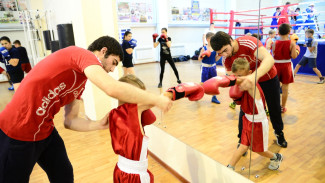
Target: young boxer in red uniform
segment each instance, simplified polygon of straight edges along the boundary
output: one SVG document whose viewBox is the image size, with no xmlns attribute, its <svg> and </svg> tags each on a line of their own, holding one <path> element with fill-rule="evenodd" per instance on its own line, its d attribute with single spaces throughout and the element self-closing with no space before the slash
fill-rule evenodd
<svg viewBox="0 0 325 183">
<path fill-rule="evenodd" d="M 283 158 L 282 154 L 277 153 L 273 153 L 268 150 L 268 133 L 269 129 L 268 124 L 268 119 L 265 112 L 265 100 L 263 92 L 261 88 L 257 82 L 256 85 L 256 93 L 254 93 L 254 87 L 246 90 L 245 91 L 241 91 L 236 83 L 239 84 L 242 82 L 242 76 L 246 76 L 252 73 L 249 64 L 247 60 L 243 58 L 236 58 L 232 65 L 232 72 L 236 75 L 211 78 L 203 84 L 204 89 L 206 94 L 219 94 L 218 87 L 225 87 L 234 86 L 229 90 L 230 97 L 234 99 L 237 103 L 241 105 L 241 108 L 244 113 L 242 117 L 243 123 L 243 128 L 241 136 L 241 143 L 239 147 L 236 151 L 227 167 L 234 169 L 236 164 L 240 159 L 243 154 L 247 151 L 249 146 L 252 146 L 252 151 L 257 153 L 262 156 L 270 158 L 270 163 L 268 168 L 272 170 L 277 170 L 282 162 Z M 252 126 L 254 123 L 253 134 L 253 140 L 252 137 Z"/>
<path fill-rule="evenodd" d="M 280 39 L 273 43 L 272 46 L 273 51 L 273 55 L 275 62 L 275 66 L 277 70 L 277 74 L 279 78 L 279 80 L 282 84 L 282 99 L 281 112 L 284 113 L 287 111 L 286 104 L 288 96 L 288 94 L 289 84 L 294 82 L 294 76 L 293 65 L 291 59 L 292 58 L 294 59 L 299 55 L 300 49 L 298 45 L 296 45 L 296 41 L 299 41 L 297 35 L 296 38 L 297 40 L 294 39 L 292 40 L 289 39 L 289 35 L 291 28 L 292 27 L 288 24 L 284 23 L 279 26 L 279 31 Z M 295 37 L 293 34 L 292 38 Z"/>
<path fill-rule="evenodd" d="M 109 115 L 109 123 L 112 145 L 114 152 L 120 156 L 114 170 L 114 183 L 130 182 L 135 183 L 154 183 L 154 176 L 148 169 L 147 149 L 148 147 L 149 139 L 145 134 L 143 126 L 152 124 L 156 119 L 154 113 L 149 109 L 153 106 L 147 105 L 126 103 L 120 100 L 119 101 L 119 107 L 111 111 Z M 169 88 L 163 95 L 173 100 L 177 100 L 181 98 L 188 97 L 189 100 L 194 101 L 201 99 L 204 95 L 204 91 L 201 85 L 193 83 L 183 83 L 173 87 Z M 145 90 L 145 86 L 142 81 L 133 75 L 127 75 L 119 79 L 119 81 L 128 83 L 141 89 Z"/>
</svg>

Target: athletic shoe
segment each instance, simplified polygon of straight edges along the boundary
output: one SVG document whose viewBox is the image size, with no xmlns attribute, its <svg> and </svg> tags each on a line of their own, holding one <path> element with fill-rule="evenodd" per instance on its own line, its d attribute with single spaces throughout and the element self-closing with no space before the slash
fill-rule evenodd
<svg viewBox="0 0 325 183">
<path fill-rule="evenodd" d="M 322 81 L 321 79 L 318 83 L 317 81 L 317 84 L 324 84 L 325 82 L 324 78 Z"/>
<path fill-rule="evenodd" d="M 283 159 L 283 155 L 279 153 L 276 153 L 277 158 L 273 160 L 271 158 L 270 163 L 268 167 L 270 170 L 278 170 Z"/>
<path fill-rule="evenodd" d="M 7 89 L 11 91 L 14 90 L 14 87 L 12 86 Z"/>
<path fill-rule="evenodd" d="M 236 107 L 236 103 L 235 102 L 231 102 L 233 103 L 230 103 L 229 107 L 233 109 L 237 108 Z"/>
<path fill-rule="evenodd" d="M 282 147 L 285 148 L 287 147 L 287 141 L 285 139 L 283 132 L 282 132 L 279 134 L 277 134 L 274 130 L 274 133 L 277 139 L 277 144 Z"/>
<path fill-rule="evenodd" d="M 181 84 L 181 80 L 177 80 L 177 83 L 180 84 Z"/>
<path fill-rule="evenodd" d="M 220 102 L 215 95 L 214 97 L 213 95 L 211 102 L 218 104 L 220 104 Z"/>
<path fill-rule="evenodd" d="M 162 88 L 162 83 L 159 83 L 158 86 L 158 88 Z"/>
</svg>

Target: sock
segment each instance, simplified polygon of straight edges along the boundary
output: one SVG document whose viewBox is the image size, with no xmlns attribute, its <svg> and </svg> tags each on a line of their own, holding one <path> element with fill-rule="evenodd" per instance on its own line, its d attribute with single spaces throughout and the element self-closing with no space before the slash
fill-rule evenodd
<svg viewBox="0 0 325 183">
<path fill-rule="evenodd" d="M 272 160 L 276 160 L 277 158 L 277 156 L 275 152 L 274 155 L 271 159 Z"/>
<path fill-rule="evenodd" d="M 320 80 L 324 80 L 324 77 L 320 77 Z"/>
</svg>

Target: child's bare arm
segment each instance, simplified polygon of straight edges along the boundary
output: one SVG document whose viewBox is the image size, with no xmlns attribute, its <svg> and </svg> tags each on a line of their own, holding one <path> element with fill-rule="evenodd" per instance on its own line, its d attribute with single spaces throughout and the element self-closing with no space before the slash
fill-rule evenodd
<svg viewBox="0 0 325 183">
<path fill-rule="evenodd" d="M 290 46 L 291 54 L 290 54 L 292 59 L 294 59 L 298 56 L 296 50 L 296 44 L 293 42 L 291 42 Z"/>
<path fill-rule="evenodd" d="M 253 88 L 251 88 L 247 90 L 251 97 L 252 96 L 254 99 L 254 90 L 256 92 L 255 95 L 255 99 L 258 100 L 261 98 L 260 95 L 260 93 L 257 87 L 251 87 Z M 256 90 L 254 89 L 256 88 Z"/>
<path fill-rule="evenodd" d="M 315 46 L 311 47 L 308 47 L 309 51 L 312 52 L 315 50 Z"/>
<path fill-rule="evenodd" d="M 205 51 L 203 47 L 202 48 L 199 55 L 198 60 L 200 61 L 204 60 L 203 59 L 201 56 L 204 51 Z"/>
<path fill-rule="evenodd" d="M 142 111 L 149 109 L 155 106 L 153 105 L 148 105 L 138 104 L 138 108 L 140 109 L 140 107 Z M 163 92 L 161 95 L 168 97 L 170 99 L 174 98 L 173 97 L 173 94 L 170 92 Z"/>
</svg>

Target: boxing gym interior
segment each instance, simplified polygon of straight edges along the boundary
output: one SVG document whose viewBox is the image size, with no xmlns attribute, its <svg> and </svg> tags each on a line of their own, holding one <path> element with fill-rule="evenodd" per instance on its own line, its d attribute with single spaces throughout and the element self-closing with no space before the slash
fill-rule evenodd
<svg viewBox="0 0 325 183">
<path fill-rule="evenodd" d="M 282 155 L 277 169 L 269 170 L 270 158 L 265 158 L 254 152 L 248 144 L 248 152 L 233 166 L 229 163 L 241 143 L 238 137 L 238 124 L 242 107 L 230 95 L 230 87 L 219 87 L 216 98 L 206 92 L 199 100 L 192 101 L 188 98 L 172 101 L 172 107 L 167 113 L 156 107 L 151 108 L 156 118 L 154 123 L 144 127 L 145 136 L 149 138 L 147 168 L 155 177 L 148 182 L 165 183 L 192 182 L 197 183 L 247 183 L 251 182 L 272 183 L 318 183 L 325 182 L 325 93 L 325 2 L 321 0 L 290 0 L 290 2 L 282 0 L 159 0 L 94 0 L 90 1 L 76 0 L 0 0 L 0 37 L 6 36 L 13 42 L 17 39 L 25 47 L 31 68 L 30 73 L 25 71 L 23 83 L 43 59 L 69 46 L 75 46 L 85 49 L 97 38 L 107 35 L 114 38 L 120 43 L 122 48 L 126 40 L 132 50 L 131 66 L 127 68 L 121 59 L 113 72 L 107 74 L 117 81 L 131 68 L 130 72 L 143 82 L 147 92 L 160 96 L 171 87 L 191 82 L 197 83 L 205 89 L 205 83 L 202 79 L 203 67 L 213 67 L 217 75 L 207 78 L 226 77 L 232 69 L 227 67 L 225 54 L 213 46 L 214 36 L 221 31 L 228 35 L 234 41 L 243 37 L 251 40 L 267 50 L 268 38 L 272 42 L 267 54 L 271 54 L 272 58 L 256 65 L 253 71 L 267 61 L 278 62 L 273 53 L 279 40 L 284 39 L 295 45 L 296 57 L 287 59 L 291 65 L 289 69 L 293 79 L 289 86 L 283 83 L 278 70 L 279 88 L 270 88 L 280 93 L 281 115 L 285 145 L 280 144 L 269 114 L 271 107 L 265 107 L 268 123 L 267 150 L 273 153 Z M 53 118 L 55 127 L 62 138 L 73 169 L 74 182 L 81 183 L 115 182 L 113 171 L 120 159 L 112 147 L 112 141 L 109 129 L 84 132 L 71 131 L 64 126 L 64 107 Z M 93 121 L 98 121 L 119 105 L 118 100 L 109 96 L 88 80 L 80 100 L 81 104 L 78 116 Z M 6 63 L 1 61 L 0 66 L 4 71 L 0 76 L 0 113 L 4 110 L 20 88 L 10 82 L 10 77 L 6 73 Z M 46 172 L 36 163 L 29 177 L 29 183 L 45 183 L 50 182 Z M 282 20 L 291 27 L 286 37 L 279 34 Z M 165 60 L 163 54 L 166 45 L 172 60 Z M 203 61 L 212 55 L 219 59 L 207 64 Z M 258 47 L 254 60 L 260 59 L 259 55 L 265 54 Z M 308 53 L 313 52 L 313 67 L 311 65 Z M 284 105 L 282 96 L 285 92 L 287 97 Z M 133 36 L 128 41 L 126 33 Z M 235 49 L 232 41 L 229 47 Z M 213 36 L 207 39 L 211 31 Z M 209 54 L 203 49 L 210 49 Z M 231 52 L 233 57 L 238 52 Z M 250 140 L 256 140 L 251 135 Z"/>
</svg>

